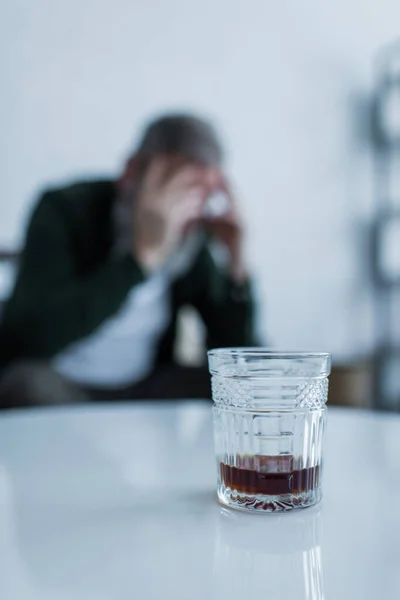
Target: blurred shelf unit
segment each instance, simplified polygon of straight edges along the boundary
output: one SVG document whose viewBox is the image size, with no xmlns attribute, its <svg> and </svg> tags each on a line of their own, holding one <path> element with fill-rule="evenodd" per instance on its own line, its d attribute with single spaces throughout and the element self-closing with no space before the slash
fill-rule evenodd
<svg viewBox="0 0 400 600">
<path fill-rule="evenodd" d="M 381 51 L 376 62 L 375 92 L 373 117 L 375 208 L 372 230 L 372 250 L 371 263 L 374 288 L 376 335 L 376 343 L 373 372 L 374 376 L 373 386 L 376 409 L 400 410 L 400 42 L 396 42 Z"/>
</svg>

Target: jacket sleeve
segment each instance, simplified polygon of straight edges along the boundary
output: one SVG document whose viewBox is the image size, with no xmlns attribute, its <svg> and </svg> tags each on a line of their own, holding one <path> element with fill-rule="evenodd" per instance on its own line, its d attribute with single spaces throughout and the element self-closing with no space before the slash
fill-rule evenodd
<svg viewBox="0 0 400 600">
<path fill-rule="evenodd" d="M 143 281 L 144 276 L 140 268 L 131 256 L 127 255 L 120 258 L 110 259 L 95 272 L 85 277 L 78 276 L 72 248 L 72 240 L 57 202 L 52 201 L 52 193 L 44 195 L 33 215 L 28 229 L 26 243 L 14 291 L 6 306 L 2 325 L 8 347 L 7 354 L 12 357 L 35 358 L 50 358 L 71 343 L 90 334 L 106 319 L 114 314 L 122 304 L 127 294 L 133 286 Z"/>
<path fill-rule="evenodd" d="M 206 246 L 200 254 L 193 272 L 196 291 L 194 295 L 193 304 L 198 311 L 206 327 L 207 333 L 207 348 L 230 346 L 252 346 L 257 345 L 254 327 L 254 303 L 250 281 L 237 285 L 226 272 L 216 264 L 208 248 Z"/>
</svg>

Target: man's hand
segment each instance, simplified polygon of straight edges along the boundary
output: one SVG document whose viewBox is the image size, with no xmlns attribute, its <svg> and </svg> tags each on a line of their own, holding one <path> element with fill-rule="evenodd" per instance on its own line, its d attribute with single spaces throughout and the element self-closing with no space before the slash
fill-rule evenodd
<svg viewBox="0 0 400 600">
<path fill-rule="evenodd" d="M 232 276 L 237 283 L 243 283 L 247 278 L 247 270 L 245 264 L 243 248 L 244 229 L 242 223 L 233 194 L 229 185 L 225 179 L 221 177 L 218 188 L 221 192 L 225 194 L 228 201 L 228 208 L 223 214 L 216 216 L 207 218 L 205 222 L 207 227 L 215 237 L 221 241 L 227 248 L 231 260 L 230 269 Z"/>
<path fill-rule="evenodd" d="M 161 157 L 153 160 L 143 178 L 137 199 L 134 204 L 134 230 L 133 253 L 143 267 L 150 272 L 161 266 L 180 244 L 185 233 L 190 226 L 200 220 L 204 204 L 209 192 L 209 181 L 207 169 L 193 165 L 177 165 L 176 161 L 167 157 Z"/>
</svg>

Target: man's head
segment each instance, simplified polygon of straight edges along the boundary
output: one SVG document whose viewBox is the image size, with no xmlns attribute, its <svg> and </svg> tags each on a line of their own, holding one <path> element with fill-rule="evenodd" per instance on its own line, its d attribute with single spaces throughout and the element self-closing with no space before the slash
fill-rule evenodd
<svg viewBox="0 0 400 600">
<path fill-rule="evenodd" d="M 206 121 L 194 116 L 185 114 L 174 114 L 160 117 L 149 124 L 144 131 L 137 148 L 131 158 L 128 160 L 122 182 L 129 182 L 129 180 L 140 178 L 146 170 L 152 160 L 162 156 L 171 159 L 171 170 L 178 168 L 187 162 L 207 167 L 219 167 L 223 159 L 223 151 L 219 140 L 212 126 Z"/>
<path fill-rule="evenodd" d="M 200 118 L 188 115 L 172 115 L 162 117 L 152 122 L 145 130 L 137 150 L 137 155 L 146 161 L 160 155 L 179 156 L 193 162 L 209 166 L 221 165 L 222 159 L 222 148 L 215 132 L 211 125 Z"/>
<path fill-rule="evenodd" d="M 159 118 L 147 127 L 134 154 L 128 161 L 123 175 L 120 180 L 120 192 L 117 205 L 120 224 L 127 229 L 127 240 L 133 243 L 134 255 L 148 272 L 158 268 L 172 255 L 193 228 L 206 228 L 226 246 L 231 257 L 233 267 L 239 274 L 241 254 L 241 227 L 229 185 L 222 170 L 222 148 L 213 128 L 205 121 L 189 115 L 172 115 Z M 223 211 L 210 211 L 209 201 L 217 193 L 222 194 L 226 202 Z M 129 209 L 134 210 L 129 217 Z"/>
</svg>

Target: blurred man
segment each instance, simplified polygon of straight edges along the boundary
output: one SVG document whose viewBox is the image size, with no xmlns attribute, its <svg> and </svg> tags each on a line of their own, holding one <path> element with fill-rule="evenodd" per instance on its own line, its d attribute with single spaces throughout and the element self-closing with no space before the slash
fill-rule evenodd
<svg viewBox="0 0 400 600">
<path fill-rule="evenodd" d="M 177 314 L 182 305 L 191 305 L 198 311 L 205 325 L 208 347 L 253 345 L 253 309 L 247 270 L 243 255 L 243 229 L 230 186 L 223 174 L 221 146 L 210 124 L 191 116 L 181 115 L 160 118 L 149 126 L 118 181 L 86 181 L 46 192 L 35 209 L 28 228 L 26 243 L 14 292 L 5 309 L 0 334 L 0 406 L 71 402 L 91 398 L 203 397 L 210 395 L 206 369 L 183 369 L 174 365 L 173 354 Z M 216 213 L 209 210 L 208 199 L 216 193 L 225 197 L 225 209 Z M 225 250 L 225 262 L 215 259 L 215 241 Z"/>
</svg>

